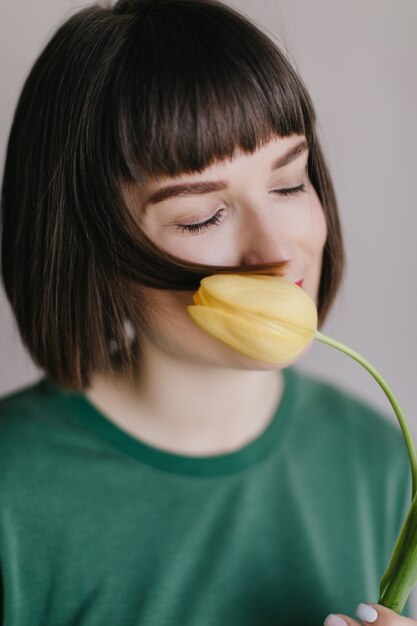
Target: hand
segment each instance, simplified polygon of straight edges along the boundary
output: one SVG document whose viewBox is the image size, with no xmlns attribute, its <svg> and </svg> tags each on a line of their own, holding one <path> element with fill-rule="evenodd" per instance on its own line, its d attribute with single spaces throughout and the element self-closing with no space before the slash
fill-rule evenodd
<svg viewBox="0 0 417 626">
<path fill-rule="evenodd" d="M 367 625 L 372 623 L 376 626 L 417 626 L 417 620 L 412 619 L 399 615 L 395 612 L 379 604 L 359 604 L 355 612 L 357 616 L 361 619 L 361 623 L 343 614 L 332 614 L 327 617 L 323 626 L 360 626 Z"/>
</svg>

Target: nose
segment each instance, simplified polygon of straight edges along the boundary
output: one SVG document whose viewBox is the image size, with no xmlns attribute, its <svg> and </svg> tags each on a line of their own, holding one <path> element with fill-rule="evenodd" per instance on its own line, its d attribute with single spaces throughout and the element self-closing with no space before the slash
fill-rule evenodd
<svg viewBox="0 0 417 626">
<path fill-rule="evenodd" d="M 242 265 L 246 265 L 271 264 L 284 262 L 291 264 L 295 258 L 295 246 L 288 235 L 286 234 L 284 225 L 279 223 L 275 220 L 269 220 L 263 216 L 258 214 L 252 214 L 247 217 L 241 227 L 240 240 L 240 261 Z"/>
</svg>

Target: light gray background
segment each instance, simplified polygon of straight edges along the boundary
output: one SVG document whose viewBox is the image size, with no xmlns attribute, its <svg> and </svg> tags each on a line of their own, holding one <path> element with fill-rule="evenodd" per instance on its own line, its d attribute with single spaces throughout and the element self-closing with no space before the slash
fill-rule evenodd
<svg viewBox="0 0 417 626">
<path fill-rule="evenodd" d="M 347 271 L 342 289 L 323 331 L 362 353 L 382 372 L 398 396 L 417 438 L 417 187 L 417 107 L 417 0 L 271 0 L 230 0 L 230 4 L 242 10 L 285 46 L 309 89 L 317 109 L 323 144 L 333 176 L 339 201 L 347 253 Z M 35 58 L 59 22 L 89 2 L 66 0 L 20 0 L 16 3 L 4 2 L 0 8 L 0 64 L 1 68 L 0 129 L 1 168 L 13 112 L 22 83 Z M 364 369 L 344 355 L 322 344 L 316 344 L 298 366 L 360 395 L 396 420 L 382 391 Z M 2 286 L 0 292 L 0 395 L 24 386 L 42 375 L 23 348 Z M 417 617 L 417 594 L 414 590 L 412 598 L 413 615 Z"/>
</svg>

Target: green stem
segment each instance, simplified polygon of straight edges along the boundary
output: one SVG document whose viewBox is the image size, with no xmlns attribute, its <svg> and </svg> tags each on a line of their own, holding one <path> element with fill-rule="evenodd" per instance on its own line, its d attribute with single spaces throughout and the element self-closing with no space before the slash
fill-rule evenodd
<svg viewBox="0 0 417 626">
<path fill-rule="evenodd" d="M 355 351 L 340 342 L 329 337 L 316 330 L 314 337 L 316 340 L 329 345 L 345 353 L 365 367 L 378 383 L 384 391 L 392 406 L 398 419 L 407 447 L 410 462 L 412 478 L 412 501 L 416 492 L 417 482 L 417 452 L 414 440 L 403 411 L 395 395 L 392 390 L 378 371 L 373 367 L 371 363 Z"/>
<path fill-rule="evenodd" d="M 412 481 L 412 503 L 395 544 L 389 564 L 380 582 L 380 595 L 378 603 L 400 614 L 413 586 L 417 581 L 417 498 L 416 494 L 417 476 L 417 453 L 414 440 L 403 412 L 395 395 L 381 375 L 366 359 L 356 352 L 343 344 L 317 331 L 314 338 L 335 348 L 345 353 L 361 364 L 374 378 L 382 388 L 387 396 L 396 414 L 406 443 L 411 467 Z"/>
<path fill-rule="evenodd" d="M 380 582 L 380 595 L 378 603 L 401 614 L 402 610 L 413 587 L 417 581 L 417 497 L 414 497 L 413 501 L 396 542 L 389 565 L 385 573 Z"/>
</svg>

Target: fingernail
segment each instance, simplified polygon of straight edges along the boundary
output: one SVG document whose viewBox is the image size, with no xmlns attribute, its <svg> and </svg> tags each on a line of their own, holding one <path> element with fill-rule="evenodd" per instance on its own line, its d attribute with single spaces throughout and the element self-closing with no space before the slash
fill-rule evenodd
<svg viewBox="0 0 417 626">
<path fill-rule="evenodd" d="M 357 607 L 355 613 L 358 617 L 364 621 L 370 622 L 374 622 L 378 618 L 378 614 L 376 610 L 372 607 L 366 604 L 360 603 Z"/>
<path fill-rule="evenodd" d="M 324 626 L 347 626 L 347 622 L 341 618 L 333 614 L 329 614 L 326 618 L 324 622 Z"/>
</svg>

